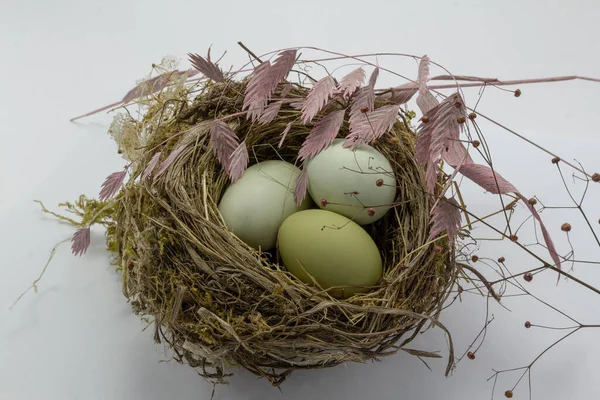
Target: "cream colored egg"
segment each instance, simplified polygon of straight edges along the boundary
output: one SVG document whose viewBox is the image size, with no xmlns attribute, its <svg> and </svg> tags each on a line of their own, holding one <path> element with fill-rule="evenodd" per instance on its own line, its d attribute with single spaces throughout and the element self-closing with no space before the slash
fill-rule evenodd
<svg viewBox="0 0 600 400">
<path fill-rule="evenodd" d="M 296 206 L 294 199 L 294 191 L 295 181 L 300 172 L 298 168 L 287 162 L 276 160 L 269 160 L 254 165 L 248 168 L 240 179 L 226 189 L 221 199 L 218 207 L 228 229 L 240 239 L 252 247 L 266 251 L 275 248 L 278 228 L 286 218 L 295 212 L 309 208 L 312 203 L 308 195 L 300 207 Z"/>
<path fill-rule="evenodd" d="M 396 197 L 396 179 L 390 163 L 380 152 L 368 145 L 361 145 L 355 149 L 343 148 L 344 139 L 336 139 L 330 146 L 321 152 L 310 161 L 307 166 L 307 171 L 309 179 L 309 192 L 312 198 L 321 208 L 341 214 L 361 225 L 369 224 L 382 218 L 391 207 Z"/>
<path fill-rule="evenodd" d="M 368 233 L 360 226 L 340 214 L 320 209 L 311 209 L 295 213 L 285 220 L 279 230 L 278 239 L 279 252 L 287 270 L 302 281 L 310 285 L 315 281 L 333 296 L 339 298 L 346 298 L 356 293 L 366 292 L 379 281 L 382 275 L 382 260 L 378 248 Z"/>
</svg>

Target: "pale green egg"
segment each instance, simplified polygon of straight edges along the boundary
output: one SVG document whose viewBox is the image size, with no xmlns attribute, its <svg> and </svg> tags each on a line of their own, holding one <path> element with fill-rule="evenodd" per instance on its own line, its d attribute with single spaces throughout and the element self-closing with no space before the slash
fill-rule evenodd
<svg viewBox="0 0 600 400">
<path fill-rule="evenodd" d="M 268 160 L 254 165 L 248 168 L 240 179 L 226 189 L 220 201 L 218 208 L 228 229 L 240 239 L 255 249 L 267 251 L 275 247 L 277 238 L 277 231 L 284 220 L 295 212 L 309 208 L 312 203 L 307 195 L 300 207 L 297 207 L 294 198 L 294 188 L 296 179 L 300 172 L 298 168 L 287 162 L 276 160 Z"/>
<path fill-rule="evenodd" d="M 393 205 L 396 197 L 396 179 L 390 162 L 377 150 L 366 144 L 353 149 L 343 147 L 344 139 L 336 139 L 331 145 L 308 162 L 307 171 L 309 182 L 308 190 L 312 198 L 321 208 L 341 214 L 361 225 L 372 223 L 383 217 Z"/>
<path fill-rule="evenodd" d="M 362 227 L 340 214 L 320 209 L 312 209 L 295 213 L 286 219 L 281 226 L 278 235 L 278 246 L 281 258 L 287 270 L 300 280 L 310 285 L 316 281 L 321 288 L 326 289 L 338 287 L 328 292 L 335 298 L 347 298 L 356 293 L 368 292 L 382 277 L 382 260 L 379 250 L 371 237 Z"/>
</svg>

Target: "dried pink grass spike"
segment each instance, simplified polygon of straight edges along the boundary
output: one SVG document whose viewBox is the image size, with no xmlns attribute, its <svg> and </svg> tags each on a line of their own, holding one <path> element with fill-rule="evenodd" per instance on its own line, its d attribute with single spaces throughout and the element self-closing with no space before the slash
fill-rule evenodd
<svg viewBox="0 0 600 400">
<path fill-rule="evenodd" d="M 189 60 L 194 67 L 208 78 L 214 81 L 219 82 L 224 82 L 224 77 L 223 73 L 219 67 L 210 60 L 210 48 L 206 59 L 202 57 L 197 54 L 188 53 Z"/>
<path fill-rule="evenodd" d="M 152 173 L 158 164 L 161 154 L 161 152 L 156 152 L 148 163 L 142 175 L 141 180 L 144 180 L 148 178 Z"/>
<path fill-rule="evenodd" d="M 264 110 L 258 121 L 261 124 L 267 124 L 271 122 L 275 119 L 278 114 L 283 103 L 282 101 L 277 101 L 268 105 Z"/>
<path fill-rule="evenodd" d="M 356 123 L 348 136 L 347 136 L 343 146 L 347 148 L 353 148 L 362 144 L 368 143 L 374 140 L 378 139 L 386 133 L 390 131 L 397 119 L 399 111 L 399 105 L 390 105 L 381 107 L 371 112 L 365 113 L 365 118 Z"/>
<path fill-rule="evenodd" d="M 497 194 L 518 193 L 518 190 L 508 181 L 499 174 L 487 166 L 478 164 L 471 163 L 469 164 L 464 164 L 457 170 L 463 175 L 490 193 Z"/>
<path fill-rule="evenodd" d="M 459 141 L 461 128 L 457 118 L 466 116 L 466 109 L 460 94 L 456 93 L 449 96 L 442 102 L 430 110 L 427 120 L 423 119 L 419 127 L 415 151 L 419 163 L 423 166 L 427 166 L 427 187 L 430 194 L 434 193 L 437 180 L 437 165 L 441 158 L 445 157 L 456 158 L 464 154 L 456 147 L 452 143 Z M 450 153 L 454 151 L 458 154 Z"/>
<path fill-rule="evenodd" d="M 337 135 L 344 121 L 345 110 L 340 110 L 329 113 L 317 122 L 304 142 L 298 154 L 298 158 L 301 160 L 306 160 L 311 158 L 330 145 Z"/>
<path fill-rule="evenodd" d="M 308 180 L 308 175 L 306 167 L 303 167 L 302 171 L 296 179 L 295 183 L 294 194 L 294 198 L 297 206 L 300 207 L 306 196 L 309 181 Z"/>
<path fill-rule="evenodd" d="M 240 179 L 247 168 L 249 159 L 249 156 L 245 141 L 243 141 L 232 153 L 230 157 L 229 167 L 227 171 L 230 178 L 233 183 Z"/>
<path fill-rule="evenodd" d="M 89 246 L 91 242 L 90 235 L 90 227 L 84 227 L 76 230 L 76 231 L 73 235 L 71 240 L 72 244 L 71 248 L 72 252 L 75 256 L 81 256 L 86 253 Z"/>
<path fill-rule="evenodd" d="M 449 239 L 453 242 L 461 226 L 461 216 L 460 207 L 454 198 L 439 201 L 436 206 L 431 212 L 431 220 L 432 226 L 430 230 L 429 241 L 445 231 L 448 235 Z"/>
<path fill-rule="evenodd" d="M 359 87 L 361 87 L 366 77 L 365 70 L 361 67 L 356 69 L 349 73 L 341 79 L 339 83 L 337 88 L 341 93 L 343 98 L 347 98 L 351 96 Z"/>
<path fill-rule="evenodd" d="M 218 120 L 212 121 L 210 132 L 210 146 L 212 147 L 213 151 L 221 165 L 228 171 L 230 156 L 238 146 L 237 135 L 225 122 Z"/>
<path fill-rule="evenodd" d="M 262 63 L 255 68 L 252 74 L 249 82 L 246 88 L 244 101 L 243 110 L 248 110 L 247 118 L 255 122 L 259 118 L 279 83 L 286 78 L 295 63 L 296 54 L 296 50 L 287 50 L 279 53 L 278 57 L 272 64 L 268 61 Z"/>
<path fill-rule="evenodd" d="M 153 174 L 154 178 L 157 178 L 163 174 L 173 163 L 181 153 L 182 152 L 186 149 L 188 145 L 182 145 L 172 151 L 169 155 L 160 165 L 158 169 L 154 175 Z"/>
<path fill-rule="evenodd" d="M 335 81 L 331 75 L 327 75 L 316 83 L 308 94 L 302 108 L 302 120 L 305 124 L 312 121 L 312 120 L 327 104 L 332 95 L 335 88 Z"/>
<path fill-rule="evenodd" d="M 287 135 L 291 129 L 292 125 L 292 122 L 289 122 L 286 126 L 284 130 L 281 135 L 281 139 L 278 145 L 278 148 L 281 148 L 284 142 Z"/>
<path fill-rule="evenodd" d="M 99 200 L 104 201 L 114 196 L 118 192 L 122 185 L 127 173 L 127 168 L 122 171 L 114 172 L 108 176 L 102 185 L 102 188 L 99 194 Z"/>
</svg>

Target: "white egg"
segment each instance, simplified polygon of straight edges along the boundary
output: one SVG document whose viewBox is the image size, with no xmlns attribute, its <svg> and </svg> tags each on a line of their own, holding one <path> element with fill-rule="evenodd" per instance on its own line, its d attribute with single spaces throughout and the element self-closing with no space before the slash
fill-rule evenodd
<svg viewBox="0 0 600 400">
<path fill-rule="evenodd" d="M 226 189 L 221 199 L 218 207 L 228 229 L 240 239 L 252 247 L 266 251 L 275 247 L 278 229 L 286 218 L 295 212 L 309 208 L 312 202 L 307 195 L 301 206 L 297 207 L 294 198 L 294 188 L 296 179 L 301 171 L 292 164 L 277 160 L 269 160 L 254 165 L 248 168 L 241 178 Z"/>
<path fill-rule="evenodd" d="M 311 196 L 320 208 L 338 213 L 347 217 L 361 225 L 372 223 L 383 217 L 392 206 L 396 196 L 396 180 L 391 164 L 380 152 L 368 145 L 362 145 L 354 149 L 343 148 L 344 139 L 336 139 L 331 145 L 308 162 L 307 169 L 309 184 L 308 189 Z"/>
</svg>

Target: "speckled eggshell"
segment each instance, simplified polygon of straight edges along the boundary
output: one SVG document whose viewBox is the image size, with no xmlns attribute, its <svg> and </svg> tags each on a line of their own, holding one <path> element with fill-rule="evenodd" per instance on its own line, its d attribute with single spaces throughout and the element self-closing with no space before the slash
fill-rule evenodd
<svg viewBox="0 0 600 400">
<path fill-rule="evenodd" d="M 307 167 L 307 172 L 309 180 L 308 190 L 312 198 L 320 208 L 338 213 L 347 217 L 361 225 L 372 223 L 383 217 L 391 207 L 396 197 L 396 179 L 390 163 L 380 152 L 368 145 L 361 145 L 355 149 L 343 148 L 344 139 L 336 139 L 331 145 L 308 162 Z M 379 178 L 384 182 L 381 186 L 376 185 Z M 369 207 L 375 211 L 374 215 L 369 215 Z"/>
<path fill-rule="evenodd" d="M 363 228 L 340 214 L 318 209 L 311 209 L 295 213 L 284 221 L 278 233 L 278 243 L 280 256 L 287 270 L 304 283 L 313 285 L 315 280 L 324 290 L 332 288 L 329 292 L 335 298 L 348 298 L 354 294 L 367 292 L 378 282 L 382 275 L 382 259 L 376 244 Z M 345 288 L 333 288 L 343 286 Z"/>
<path fill-rule="evenodd" d="M 309 208 L 313 203 L 307 195 L 300 207 L 296 206 L 293 193 L 296 179 L 300 172 L 298 168 L 287 162 L 276 160 L 268 160 L 254 165 L 248 168 L 239 180 L 229 186 L 223 194 L 218 207 L 228 229 L 240 239 L 252 247 L 266 251 L 275 248 L 278 230 L 283 221 L 295 212 Z"/>
</svg>

